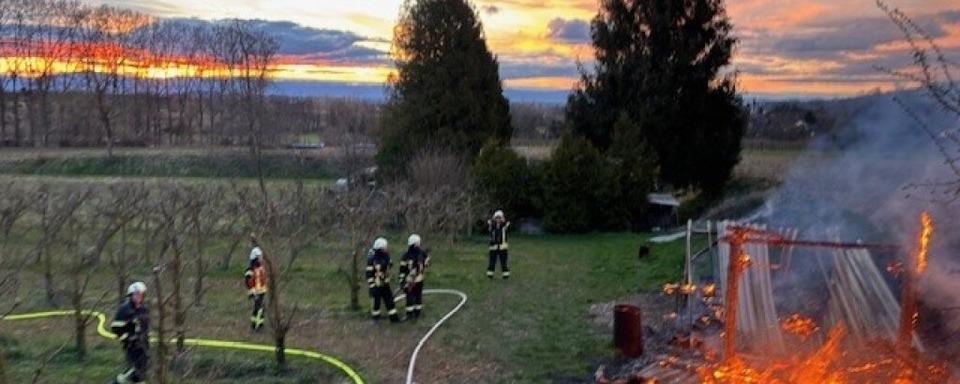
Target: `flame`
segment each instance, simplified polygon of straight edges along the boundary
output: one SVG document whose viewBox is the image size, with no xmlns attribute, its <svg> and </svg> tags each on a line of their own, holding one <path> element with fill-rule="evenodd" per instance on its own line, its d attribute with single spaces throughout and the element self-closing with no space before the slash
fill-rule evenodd
<svg viewBox="0 0 960 384">
<path fill-rule="evenodd" d="M 925 211 L 921 213 L 921 222 L 922 228 L 919 237 L 919 248 L 917 254 L 917 264 L 916 268 L 918 276 L 919 275 L 923 274 L 928 264 L 927 258 L 928 254 L 928 245 L 933 232 L 933 222 L 929 213 Z"/>
<path fill-rule="evenodd" d="M 680 285 L 676 283 L 666 283 L 665 285 L 664 283 L 662 290 L 665 295 L 671 295 L 675 294 L 680 287 Z"/>
<path fill-rule="evenodd" d="M 781 321 L 781 328 L 786 332 L 798 336 L 801 340 L 805 340 L 819 329 L 816 324 L 812 319 L 804 317 L 798 314 L 794 314 Z"/>
<path fill-rule="evenodd" d="M 703 296 L 708 298 L 713 297 L 716 295 L 716 284 L 714 283 L 709 283 L 702 286 L 702 292 Z"/>
<path fill-rule="evenodd" d="M 911 377 L 913 370 L 906 371 L 902 369 L 897 357 L 886 357 L 884 351 L 892 351 L 892 348 L 873 348 L 855 352 L 845 348 L 844 339 L 847 333 L 844 325 L 837 325 L 830 329 L 823 345 L 816 350 L 806 355 L 789 357 L 760 364 L 738 357 L 722 363 L 712 363 L 693 368 L 702 383 L 707 384 L 847 384 L 872 383 L 911 384 L 915 382 Z M 950 375 L 949 371 L 943 363 L 916 364 L 916 370 L 924 375 L 924 383 L 958 383 Z M 680 366 L 666 359 L 665 365 Z"/>
</svg>

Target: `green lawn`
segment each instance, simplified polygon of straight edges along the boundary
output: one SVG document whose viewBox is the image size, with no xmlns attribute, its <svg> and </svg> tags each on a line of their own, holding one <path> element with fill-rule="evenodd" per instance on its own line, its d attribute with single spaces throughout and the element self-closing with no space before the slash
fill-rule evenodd
<svg viewBox="0 0 960 384">
<path fill-rule="evenodd" d="M 450 244 L 425 244 L 433 249 L 433 266 L 428 275 L 427 288 L 455 288 L 471 296 L 465 308 L 441 328 L 422 351 L 417 367 L 418 383 L 531 383 L 588 381 L 597 364 L 613 356 L 609 331 L 590 322 L 588 311 L 590 304 L 610 301 L 643 290 L 656 290 L 661 283 L 678 278 L 682 262 L 682 241 L 653 247 L 653 256 L 638 262 L 635 251 L 647 235 L 616 233 L 569 236 L 515 236 L 511 243 L 511 281 L 485 278 L 486 253 L 483 238 L 474 238 Z M 426 296 L 425 318 L 396 325 L 371 322 L 363 312 L 348 311 L 348 294 L 337 268 L 345 263 L 339 246 L 328 241 L 300 258 L 291 273 L 284 297 L 285 303 L 298 305 L 300 309 L 287 345 L 321 351 L 346 361 L 370 383 L 401 383 L 412 348 L 431 325 L 457 303 L 454 297 Z M 12 383 L 29 382 L 43 356 L 67 344 L 44 371 L 41 382 L 108 382 L 122 360 L 114 341 L 102 340 L 90 330 L 91 355 L 85 363 L 77 363 L 72 352 L 71 323 L 65 319 L 22 323 L 0 323 L 0 344 L 6 349 Z M 180 368 L 178 382 L 272 382 L 341 382 L 344 378 L 334 368 L 293 357 L 290 371 L 278 377 L 272 376 L 270 354 L 213 351 L 199 348 L 190 351 Z M 268 334 L 250 335 L 245 328 L 249 310 L 241 285 L 241 255 L 237 256 L 230 271 L 211 270 L 206 278 L 211 288 L 202 307 L 188 313 L 189 336 L 270 343 Z M 24 280 L 24 311 L 43 309 L 40 276 L 33 270 Z M 112 276 L 105 267 L 98 273 L 92 293 L 114 289 Z M 401 244 L 401 236 L 391 236 L 391 244 Z M 134 276 L 142 276 L 149 270 L 142 266 Z"/>
</svg>

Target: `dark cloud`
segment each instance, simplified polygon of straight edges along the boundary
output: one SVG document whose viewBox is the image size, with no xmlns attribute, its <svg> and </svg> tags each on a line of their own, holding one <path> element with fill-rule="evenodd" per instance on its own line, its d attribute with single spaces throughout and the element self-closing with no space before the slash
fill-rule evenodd
<svg viewBox="0 0 960 384">
<path fill-rule="evenodd" d="M 388 42 L 383 39 L 365 37 L 349 31 L 313 28 L 287 21 L 247 20 L 254 29 L 261 31 L 275 38 L 279 44 L 278 54 L 284 56 L 293 56 L 307 60 L 321 60 L 329 62 L 356 63 L 389 63 L 388 52 L 383 51 L 361 45 L 366 42 Z M 168 19 L 168 22 L 179 23 L 186 25 L 214 25 L 225 21 L 208 21 L 196 19 Z"/>
<path fill-rule="evenodd" d="M 571 43 L 585 43 L 590 41 L 590 26 L 589 22 L 585 20 L 575 19 L 567 20 L 559 17 L 550 21 L 547 26 L 547 37 L 559 41 Z"/>
<path fill-rule="evenodd" d="M 903 34 L 888 18 L 860 18 L 815 24 L 805 28 L 810 32 L 800 32 L 793 36 L 785 36 L 774 43 L 774 50 L 788 52 L 823 51 L 862 51 L 869 50 L 878 45 L 897 41 L 903 39 Z M 939 15 L 920 18 L 915 21 L 927 34 L 934 38 L 945 36 L 945 32 L 942 21 L 947 21 Z M 956 15 L 942 15 L 947 16 L 956 17 Z"/>
<path fill-rule="evenodd" d="M 874 48 L 880 45 L 902 41 L 905 36 L 889 19 L 880 17 L 858 17 L 810 23 L 796 28 L 789 32 L 763 29 L 742 29 L 738 34 L 741 39 L 740 55 L 746 57 L 775 57 L 787 60 L 824 62 L 823 66 L 817 70 L 817 75 L 826 81 L 832 78 L 847 78 L 853 81 L 859 78 L 874 78 L 882 72 L 878 68 L 898 69 L 910 65 L 912 57 L 907 50 L 878 51 Z M 935 39 L 947 35 L 947 25 L 960 22 L 960 11 L 953 10 L 914 18 L 914 22 L 922 28 L 926 34 Z M 753 75 L 798 75 L 791 68 L 755 61 L 737 65 L 741 72 Z M 944 48 L 944 54 L 951 59 L 960 58 L 960 48 Z M 832 66 L 825 63 L 839 63 L 839 66 Z"/>
</svg>

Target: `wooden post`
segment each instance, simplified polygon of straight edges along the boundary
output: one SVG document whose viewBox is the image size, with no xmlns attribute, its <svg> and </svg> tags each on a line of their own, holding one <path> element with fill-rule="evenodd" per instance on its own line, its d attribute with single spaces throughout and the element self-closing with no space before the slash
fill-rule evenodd
<svg viewBox="0 0 960 384">
<path fill-rule="evenodd" d="M 742 254 L 743 238 L 743 234 L 739 229 L 734 229 L 728 236 L 728 240 L 730 247 L 730 251 L 728 259 L 727 283 L 725 288 L 724 337 L 724 361 L 728 363 L 732 361 L 735 357 L 737 321 L 738 286 L 740 276 L 743 270 L 743 259 Z"/>
<path fill-rule="evenodd" d="M 685 288 L 692 285 L 692 253 L 691 249 L 692 227 L 693 224 L 691 219 L 688 219 L 687 225 L 686 240 L 685 267 L 685 278 L 684 285 L 681 290 L 681 292 L 687 292 Z M 684 295 L 684 299 L 686 307 L 687 322 L 683 324 L 688 324 L 692 325 L 693 321 L 692 316 L 692 302 L 691 298 L 696 292 L 690 292 Z"/>
</svg>

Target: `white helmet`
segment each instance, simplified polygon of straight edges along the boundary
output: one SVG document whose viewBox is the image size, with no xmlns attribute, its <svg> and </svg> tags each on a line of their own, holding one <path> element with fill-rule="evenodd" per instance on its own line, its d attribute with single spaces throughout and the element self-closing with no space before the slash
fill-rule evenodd
<svg viewBox="0 0 960 384">
<path fill-rule="evenodd" d="M 421 242 L 421 238 L 419 235 L 415 234 L 411 234 L 408 238 L 408 246 L 412 246 L 415 245 L 420 246 Z"/>
<path fill-rule="evenodd" d="M 501 218 L 501 219 L 505 218 L 504 212 L 501 210 L 496 210 L 493 216 L 495 218 Z"/>
<path fill-rule="evenodd" d="M 147 286 L 142 282 L 137 281 L 128 286 L 127 292 L 127 296 L 135 293 L 145 293 L 147 289 Z"/>
<path fill-rule="evenodd" d="M 255 246 L 251 251 L 249 256 L 249 260 L 254 260 L 261 256 L 262 256 L 262 251 L 260 247 L 259 246 Z"/>
<path fill-rule="evenodd" d="M 384 250 L 386 249 L 388 245 L 388 241 L 384 238 L 380 237 L 375 240 L 373 245 L 373 249 L 378 250 Z"/>
</svg>

